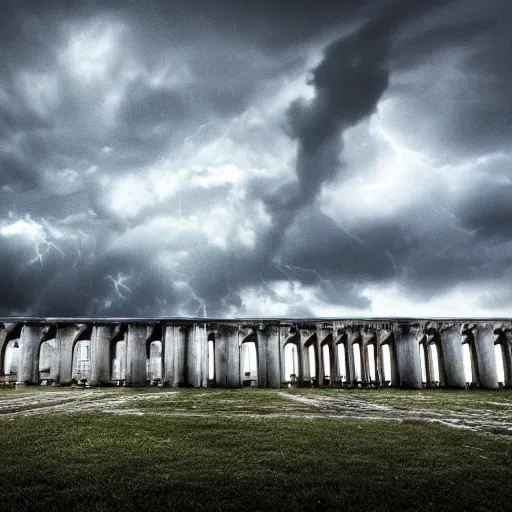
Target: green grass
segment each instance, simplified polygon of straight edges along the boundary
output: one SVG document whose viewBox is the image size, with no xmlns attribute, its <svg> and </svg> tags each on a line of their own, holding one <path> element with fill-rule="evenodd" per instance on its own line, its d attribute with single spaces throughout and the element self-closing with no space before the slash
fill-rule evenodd
<svg viewBox="0 0 512 512">
<path fill-rule="evenodd" d="M 196 412 L 218 414 L 234 414 L 239 413 L 250 414 L 293 413 L 316 412 L 315 409 L 283 397 L 278 394 L 278 390 L 253 389 L 191 389 L 184 389 L 175 394 L 155 400 L 142 400 L 132 399 L 119 407 L 127 409 L 139 409 L 149 412 Z"/>
<path fill-rule="evenodd" d="M 81 511 L 140 510 L 439 510 L 506 510 L 512 501 L 512 443 L 510 439 L 471 433 L 420 422 L 370 421 L 255 417 L 207 418 L 90 414 L 58 414 L 8 418 L 0 420 L 0 510 L 58 510 Z"/>
<path fill-rule="evenodd" d="M 512 390 L 448 390 L 444 389 L 430 390 L 411 390 L 393 389 L 363 390 L 324 388 L 297 388 L 286 390 L 292 394 L 299 394 L 314 397 L 318 395 L 343 398 L 350 398 L 382 405 L 390 405 L 401 410 L 417 409 L 430 410 L 442 410 L 461 411 L 490 409 L 512 414 Z"/>
</svg>

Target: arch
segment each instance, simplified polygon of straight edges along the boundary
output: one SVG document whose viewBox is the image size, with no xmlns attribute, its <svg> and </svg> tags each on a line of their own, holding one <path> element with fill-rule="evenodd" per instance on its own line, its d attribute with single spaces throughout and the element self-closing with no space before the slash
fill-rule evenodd
<svg viewBox="0 0 512 512">
<path fill-rule="evenodd" d="M 306 385 L 310 384 L 314 386 L 318 386 L 318 376 L 319 358 L 316 332 L 308 337 L 303 345 L 302 358 L 302 364 L 303 380 Z"/>
<path fill-rule="evenodd" d="M 381 344 L 382 377 L 381 382 L 383 386 L 391 386 L 392 382 L 392 355 L 391 344 L 388 342 Z"/>
<path fill-rule="evenodd" d="M 322 357 L 323 381 L 322 385 L 329 385 L 331 382 L 331 362 L 332 356 L 331 351 L 331 347 L 329 343 L 324 343 L 321 345 Z"/>
<path fill-rule="evenodd" d="M 509 380 L 509 374 L 507 362 L 507 347 L 506 340 L 500 335 L 494 344 L 494 353 L 496 368 L 497 380 L 498 386 L 506 386 Z"/>
<path fill-rule="evenodd" d="M 214 383 L 216 379 L 216 374 L 215 369 L 216 371 L 215 358 L 215 333 L 209 333 L 207 340 L 207 345 L 208 371 L 207 378 L 210 385 Z"/>
<path fill-rule="evenodd" d="M 79 382 L 84 382 L 90 379 L 91 350 L 91 343 L 90 339 L 79 339 L 74 345 L 73 351 L 72 374 L 72 378 Z"/>
<path fill-rule="evenodd" d="M 473 335 L 470 333 L 462 336 L 462 360 L 463 366 L 466 385 L 470 386 L 474 386 L 479 384 L 478 374 L 477 359 Z"/>
<path fill-rule="evenodd" d="M 159 340 L 154 340 L 149 342 L 149 346 L 147 362 L 147 379 L 153 382 L 160 382 L 162 379 L 162 342 Z"/>
<path fill-rule="evenodd" d="M 17 376 L 19 368 L 20 358 L 20 344 L 19 346 L 20 338 L 14 338 L 7 342 L 4 347 L 3 362 L 3 372 L 2 372 L 4 376 L 10 376 L 12 375 Z"/>
<path fill-rule="evenodd" d="M 367 344 L 366 349 L 367 375 L 369 383 L 373 384 L 377 383 L 378 378 L 377 377 L 377 354 L 376 345 L 375 341 L 372 341 Z"/>
<path fill-rule="evenodd" d="M 427 356 L 425 336 L 420 340 L 419 345 L 420 364 L 421 372 L 421 382 L 422 386 L 426 386 L 428 384 L 427 365 Z"/>
<path fill-rule="evenodd" d="M 117 382 L 118 385 L 122 384 L 126 379 L 127 337 L 127 325 L 119 325 L 116 329 L 110 341 L 110 348 L 109 352 L 110 358 L 110 380 Z M 149 357 L 149 348 L 147 344 L 146 347 Z"/>
<path fill-rule="evenodd" d="M 126 341 L 123 339 L 115 341 L 112 345 L 113 349 L 111 369 L 111 380 L 122 381 L 126 380 Z"/>
<path fill-rule="evenodd" d="M 8 377 L 12 376 L 17 377 L 20 359 L 21 332 L 22 330 L 23 324 L 17 324 L 13 329 L 7 330 L 5 338 L 0 345 L 0 375 L 8 378 L 3 380 L 15 380 Z"/>
<path fill-rule="evenodd" d="M 427 342 L 427 354 L 428 362 L 429 378 L 429 382 L 430 386 L 436 387 L 440 386 L 443 380 L 442 363 L 442 353 L 438 344 L 434 339 Z"/>
<path fill-rule="evenodd" d="M 243 387 L 257 387 L 259 378 L 258 371 L 258 353 L 254 335 L 250 335 L 245 338 L 241 345 L 241 349 L 240 353 L 241 361 L 240 367 L 241 371 L 241 382 Z"/>
<path fill-rule="evenodd" d="M 298 343 L 294 341 L 290 341 L 285 344 L 284 349 L 284 377 L 283 381 L 292 385 L 295 384 L 300 377 L 299 354 L 299 348 Z"/>
<path fill-rule="evenodd" d="M 338 368 L 337 367 L 339 382 L 344 383 L 349 380 L 347 359 L 346 344 L 344 341 L 339 341 L 336 345 Z"/>
<path fill-rule="evenodd" d="M 358 383 L 362 381 L 362 362 L 361 345 L 360 341 L 357 341 L 352 344 L 352 350 L 354 363 L 354 367 L 353 382 Z"/>
</svg>

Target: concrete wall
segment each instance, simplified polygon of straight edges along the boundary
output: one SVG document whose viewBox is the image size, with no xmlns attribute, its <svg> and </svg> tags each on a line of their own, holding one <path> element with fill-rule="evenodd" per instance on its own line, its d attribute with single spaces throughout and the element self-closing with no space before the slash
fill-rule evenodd
<svg viewBox="0 0 512 512">
<path fill-rule="evenodd" d="M 462 358 L 462 333 L 470 337 L 479 387 L 492 389 L 498 387 L 494 346 L 498 339 L 504 345 L 505 386 L 512 387 L 512 322 L 508 320 L 398 320 L 388 319 L 352 320 L 334 319 L 280 320 L 258 319 L 251 320 L 157 319 L 0 319 L 0 386 L 16 381 L 20 385 L 38 385 L 44 380 L 39 370 L 39 351 L 43 341 L 52 340 L 51 365 L 49 379 L 55 385 L 72 385 L 73 350 L 79 340 L 90 340 L 90 375 L 86 386 L 115 385 L 141 386 L 150 384 L 147 373 L 148 347 L 152 340 L 162 341 L 162 378 L 159 385 L 205 387 L 241 387 L 241 346 L 244 341 L 254 341 L 257 353 L 258 387 L 279 388 L 285 378 L 284 346 L 291 341 L 297 345 L 299 370 L 297 378 L 299 385 L 377 387 L 383 384 L 382 344 L 389 343 L 392 359 L 391 363 L 392 385 L 397 387 L 422 388 L 419 343 L 421 339 L 435 340 L 440 358 L 440 386 L 445 387 L 465 387 L 465 381 Z M 119 382 L 112 380 L 112 347 L 117 339 L 125 339 L 126 378 Z M 19 341 L 19 365 L 16 375 L 3 375 L 5 348 L 11 338 Z M 346 348 L 347 381 L 342 383 L 339 373 L 336 344 L 342 340 Z M 376 347 L 376 377 L 370 381 L 368 351 L 369 342 Z M 214 378 L 208 380 L 208 338 L 214 342 Z M 355 363 L 353 349 L 354 342 L 361 347 L 361 375 L 357 381 L 354 377 Z M 315 348 L 316 379 L 310 379 L 308 346 Z M 326 344 L 330 347 L 330 374 L 326 375 L 321 347 Z"/>
</svg>

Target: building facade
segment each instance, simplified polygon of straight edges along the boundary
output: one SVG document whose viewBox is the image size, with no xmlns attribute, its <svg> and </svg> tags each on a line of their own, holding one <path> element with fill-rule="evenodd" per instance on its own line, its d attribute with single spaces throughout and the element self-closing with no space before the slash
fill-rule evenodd
<svg viewBox="0 0 512 512">
<path fill-rule="evenodd" d="M 420 388 L 428 387 L 457 388 L 476 387 L 490 389 L 512 386 L 512 320 L 502 319 L 232 319 L 76 319 L 54 318 L 0 318 L 0 386 L 28 385 L 141 386 L 145 385 L 237 388 L 242 386 L 276 388 L 284 386 L 385 387 Z"/>
</svg>

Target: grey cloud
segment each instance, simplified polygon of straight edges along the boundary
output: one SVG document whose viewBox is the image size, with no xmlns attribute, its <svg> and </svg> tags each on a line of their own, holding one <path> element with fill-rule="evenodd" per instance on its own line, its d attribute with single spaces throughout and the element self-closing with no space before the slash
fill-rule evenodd
<svg viewBox="0 0 512 512">
<path fill-rule="evenodd" d="M 0 197 L 0 213 L 30 214 L 59 227 L 59 219 L 76 219 L 67 228 L 84 232 L 88 240 L 50 238 L 64 253 L 51 248 L 43 258 L 20 270 L 20 266 L 34 258 L 34 244 L 6 238 L 0 258 L 0 280 L 5 290 L 0 303 L 4 315 L 18 311 L 54 315 L 153 315 L 159 310 L 224 316 L 228 310 L 245 313 L 241 290 L 249 288 L 287 306 L 288 315 L 311 316 L 314 309 L 301 304 L 292 281 L 311 287 L 328 304 L 368 309 L 372 302 L 360 293 L 365 285 L 395 283 L 420 302 L 460 284 L 499 280 L 512 265 L 505 252 L 510 235 L 510 187 L 483 179 L 472 189 L 438 197 L 432 205 L 415 204 L 383 219 L 332 219 L 319 213 L 318 192 L 332 182 L 366 172 L 364 165 L 380 153 L 371 141 L 361 158 L 350 158 L 356 149 L 343 147 L 342 137 L 374 113 L 381 98 L 398 98 L 401 109 L 394 114 L 397 131 L 418 137 L 420 148 L 434 152 L 440 162 L 506 148 L 510 143 L 509 77 L 507 21 L 470 1 L 470 14 L 456 18 L 454 12 L 461 2 L 352 1 L 244 3 L 228 0 L 216 2 L 149 2 L 122 6 L 116 2 L 76 2 L 51 6 L 39 2 L 5 3 L 0 21 L 1 59 L 5 71 L 0 84 L 0 132 L 7 146 L 0 168 Z M 282 120 L 288 134 L 297 144 L 295 180 L 284 184 L 289 168 L 275 178 L 254 178 L 244 191 L 248 203 L 237 214 L 243 222 L 255 201 L 263 201 L 273 224 L 259 232 L 255 249 L 211 246 L 203 233 L 186 233 L 171 242 L 145 227 L 158 215 L 192 214 L 221 205 L 231 185 L 204 189 L 185 187 L 183 193 L 146 208 L 128 221 L 114 216 L 98 177 L 110 176 L 112 185 L 129 172 L 141 172 L 164 155 L 177 164 L 202 146 L 202 135 L 184 145 L 185 139 L 206 123 L 214 124 L 217 136 L 230 121 L 304 70 L 308 48 L 330 40 L 311 77 L 315 98 L 293 100 Z M 122 20 L 128 29 L 123 44 L 124 54 L 98 83 L 80 84 L 57 58 L 66 41 L 67 27 L 93 19 Z M 479 103 L 460 102 L 447 109 L 448 88 L 427 65 L 466 46 L 469 56 L 459 61 L 468 85 L 467 94 Z M 39 112 L 24 99 L 18 71 L 35 70 L 56 74 L 58 100 Z M 240 148 L 248 137 L 254 148 L 279 153 L 274 124 L 226 135 Z M 111 119 L 103 119 L 102 100 L 113 85 L 120 90 L 120 106 Z M 157 264 L 159 256 L 179 248 L 189 255 L 174 271 Z M 184 82 L 152 84 L 149 76 L 167 68 L 169 80 L 183 70 Z M 55 183 L 55 177 L 66 167 L 77 172 L 76 184 Z M 289 295 L 280 298 L 266 282 L 290 280 Z M 122 75 L 127 54 L 140 74 L 135 80 Z M 411 86 L 400 82 L 401 75 L 418 69 Z M 126 275 L 126 287 L 117 292 L 113 279 Z M 103 146 L 114 148 L 109 155 L 101 152 Z M 96 164 L 97 173 L 87 171 Z"/>
</svg>

